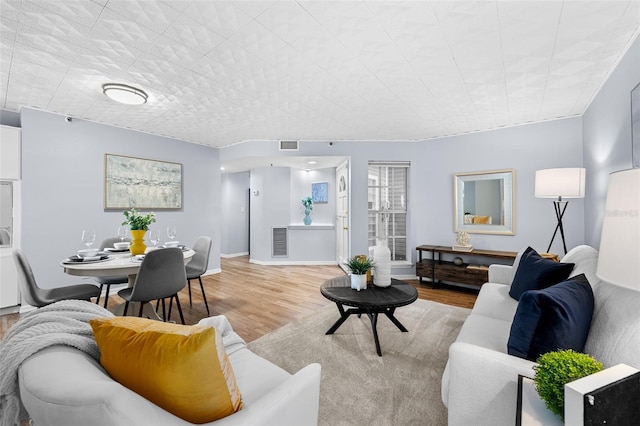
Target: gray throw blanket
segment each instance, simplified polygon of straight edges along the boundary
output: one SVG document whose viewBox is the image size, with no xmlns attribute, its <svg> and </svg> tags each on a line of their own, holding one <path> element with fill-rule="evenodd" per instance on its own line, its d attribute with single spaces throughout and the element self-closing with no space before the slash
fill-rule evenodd
<svg viewBox="0 0 640 426">
<path fill-rule="evenodd" d="M 0 426 L 7 426 L 19 425 L 21 421 L 28 418 L 28 414 L 19 398 L 18 385 L 18 368 L 28 357 L 42 349 L 55 345 L 66 345 L 74 347 L 90 355 L 99 361 L 100 355 L 88 320 L 100 317 L 113 317 L 112 313 L 101 307 L 91 302 L 76 300 L 64 300 L 21 315 L 18 321 L 8 332 L 0 344 Z"/>
</svg>

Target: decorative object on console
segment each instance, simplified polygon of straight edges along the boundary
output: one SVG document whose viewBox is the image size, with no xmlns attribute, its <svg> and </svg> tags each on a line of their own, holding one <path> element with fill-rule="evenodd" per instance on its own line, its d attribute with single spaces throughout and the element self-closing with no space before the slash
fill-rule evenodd
<svg viewBox="0 0 640 426">
<path fill-rule="evenodd" d="M 640 258 L 640 207 L 640 168 L 611 173 L 610 177 L 600 244 L 600 253 L 596 275 L 603 280 L 621 286 L 640 291 L 640 268 L 637 263 Z"/>
<path fill-rule="evenodd" d="M 311 220 L 310 214 L 313 209 L 313 200 L 311 196 L 304 198 L 301 201 L 301 202 L 305 209 L 305 215 L 303 221 L 304 225 L 310 225 L 312 222 L 312 218 Z"/>
<path fill-rule="evenodd" d="M 591 356 L 571 350 L 560 350 L 547 353 L 538 358 L 537 363 L 533 368 L 535 372 L 534 380 L 537 392 L 544 401 L 547 408 L 557 415 L 564 417 L 564 385 L 573 381 L 600 371 L 603 369 L 603 365 Z"/>
<path fill-rule="evenodd" d="M 375 263 L 374 269 L 373 284 L 379 287 L 387 287 L 391 285 L 391 253 L 389 247 L 388 247 L 386 238 L 378 238 L 377 243 L 373 251 L 374 265 Z"/>
<path fill-rule="evenodd" d="M 548 247 L 546 251 L 550 252 L 554 240 L 559 230 L 565 255 L 567 250 L 565 239 L 564 229 L 562 220 L 568 205 L 568 201 L 563 201 L 563 198 L 584 198 L 585 194 L 585 168 L 555 168 L 536 171 L 535 178 L 535 196 L 538 198 L 554 198 L 554 206 L 557 222 L 555 229 Z"/>
<path fill-rule="evenodd" d="M 463 251 L 468 252 L 472 251 L 473 247 L 470 243 L 470 237 L 468 233 L 464 231 L 458 231 L 456 238 L 456 245 L 452 246 L 452 249 L 458 251 Z"/>
<path fill-rule="evenodd" d="M 347 261 L 346 265 L 351 272 L 351 288 L 359 291 L 367 288 L 367 274 L 373 266 L 373 261 L 369 258 L 363 255 L 356 255 Z"/>
</svg>

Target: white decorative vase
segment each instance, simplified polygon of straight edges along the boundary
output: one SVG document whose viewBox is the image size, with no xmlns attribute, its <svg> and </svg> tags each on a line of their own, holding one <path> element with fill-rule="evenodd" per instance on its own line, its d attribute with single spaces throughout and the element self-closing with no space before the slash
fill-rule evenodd
<svg viewBox="0 0 640 426">
<path fill-rule="evenodd" d="M 351 274 L 351 288 L 356 290 L 359 291 L 362 289 L 366 289 L 366 274 Z"/>
<path fill-rule="evenodd" d="M 391 253 L 387 245 L 386 240 L 382 239 L 378 239 L 375 247 L 373 251 L 374 269 L 373 284 L 379 287 L 387 287 L 391 285 Z"/>
</svg>

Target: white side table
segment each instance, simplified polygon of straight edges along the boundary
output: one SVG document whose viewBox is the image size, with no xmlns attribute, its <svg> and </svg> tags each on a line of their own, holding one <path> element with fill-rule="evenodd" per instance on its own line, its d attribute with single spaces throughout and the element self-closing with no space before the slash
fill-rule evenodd
<svg viewBox="0 0 640 426">
<path fill-rule="evenodd" d="M 554 414 L 546 407 L 544 402 L 540 398 L 535 388 L 533 379 L 518 374 L 518 392 L 517 399 L 516 426 L 563 426 L 562 419 Z"/>
</svg>

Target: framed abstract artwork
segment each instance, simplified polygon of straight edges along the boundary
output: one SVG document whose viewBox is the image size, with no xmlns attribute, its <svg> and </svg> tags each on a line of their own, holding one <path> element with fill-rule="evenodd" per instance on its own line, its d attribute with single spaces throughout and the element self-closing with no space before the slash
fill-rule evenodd
<svg viewBox="0 0 640 426">
<path fill-rule="evenodd" d="M 138 209 L 182 209 L 182 164 L 176 163 L 109 154 L 105 154 L 104 193 L 104 209 L 128 209 L 134 207 Z"/>
<path fill-rule="evenodd" d="M 323 182 L 321 183 L 312 183 L 312 199 L 315 204 L 321 203 L 328 203 L 328 182 Z"/>
</svg>

